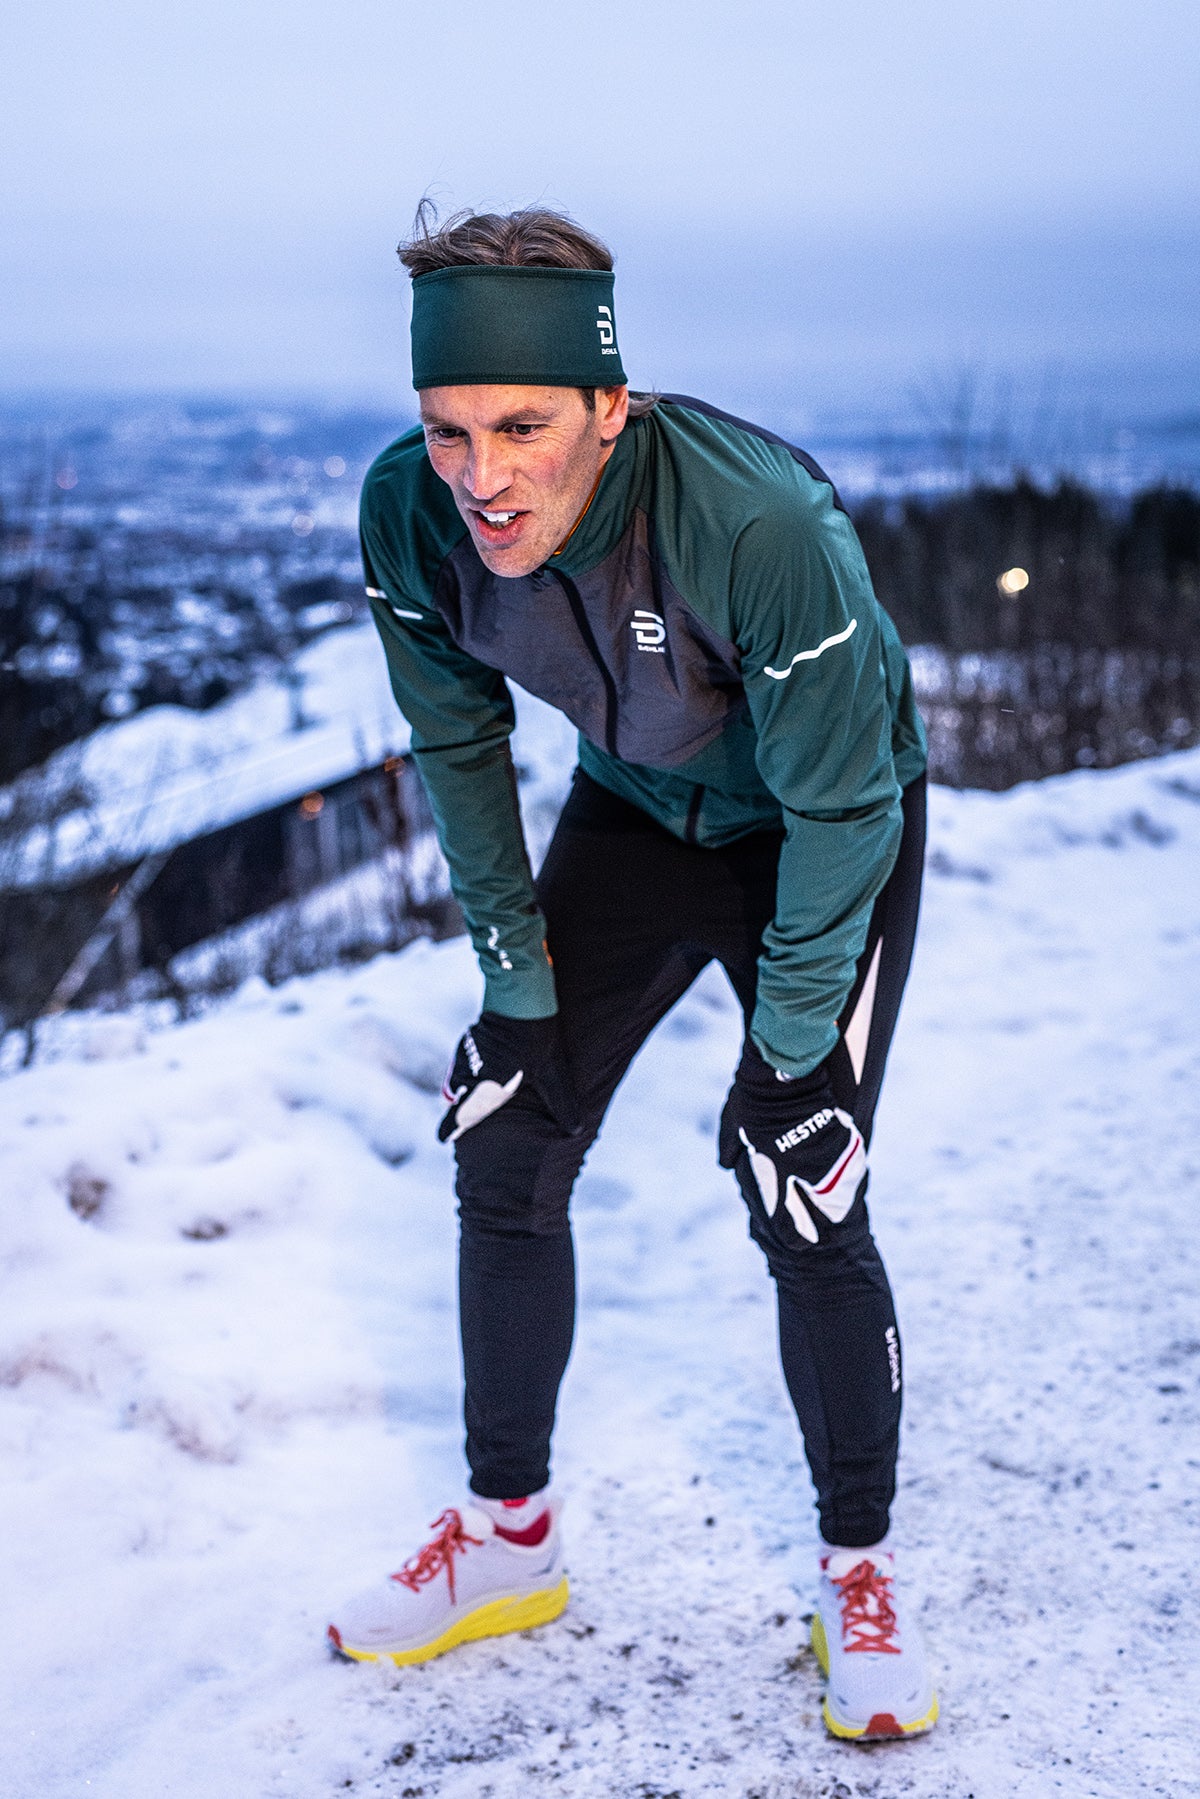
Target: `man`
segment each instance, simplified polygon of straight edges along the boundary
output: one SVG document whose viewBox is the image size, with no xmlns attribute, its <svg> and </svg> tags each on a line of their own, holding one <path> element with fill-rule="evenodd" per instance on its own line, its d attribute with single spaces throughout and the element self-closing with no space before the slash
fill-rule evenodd
<svg viewBox="0 0 1200 1799">
<path fill-rule="evenodd" d="M 569 1191 L 618 1083 L 643 1040 L 711 959 L 723 965 L 746 1015 L 746 1041 L 719 1127 L 720 1162 L 735 1172 L 777 1288 L 781 1358 L 817 1491 L 823 1545 L 814 1645 L 829 1678 L 824 1720 L 839 1737 L 910 1735 L 932 1727 L 938 1708 L 919 1635 L 898 1601 L 888 1532 L 900 1409 L 900 1348 L 889 1286 L 866 1219 L 867 1145 L 915 933 L 924 833 L 924 742 L 903 649 L 873 595 L 856 537 L 828 479 L 811 459 L 773 435 L 688 398 L 629 395 L 616 336 L 611 255 L 597 240 L 557 213 L 532 212 L 461 216 L 432 232 L 424 212 L 400 256 L 414 277 L 412 339 L 422 424 L 382 454 L 366 477 L 361 514 L 367 589 L 454 884 L 484 974 L 484 1010 L 454 1055 L 441 1134 L 455 1145 L 460 1216 L 460 1303 L 471 1502 L 440 1515 L 433 1538 L 382 1584 L 350 1603 L 329 1629 L 334 1648 L 359 1659 L 424 1660 L 466 1640 L 545 1623 L 566 1605 L 558 1503 L 549 1486 L 549 1442 L 575 1318 Z M 509 741 L 514 715 L 505 675 L 564 711 L 580 731 L 580 765 L 537 882 L 522 839 Z"/>
</svg>

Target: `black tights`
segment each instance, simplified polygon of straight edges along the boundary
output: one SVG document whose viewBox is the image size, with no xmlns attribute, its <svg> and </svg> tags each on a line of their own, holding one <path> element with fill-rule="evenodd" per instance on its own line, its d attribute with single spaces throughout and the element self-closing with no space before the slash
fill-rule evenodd
<svg viewBox="0 0 1200 1799">
<path fill-rule="evenodd" d="M 712 959 L 724 966 L 748 1020 L 753 1010 L 762 932 L 773 916 L 781 832 L 754 833 L 718 850 L 687 845 L 579 772 L 537 882 L 554 965 L 563 1029 L 586 1124 L 578 1137 L 567 1139 L 525 1091 L 456 1143 L 460 1210 L 460 1310 L 466 1387 L 465 1412 L 472 1489 L 486 1498 L 522 1497 L 546 1484 L 557 1395 L 572 1343 L 576 1281 L 567 1203 L 575 1177 L 625 1070 L 648 1035 Z M 850 1547 L 871 1544 L 885 1535 L 894 1488 L 900 1405 L 900 1351 L 890 1287 L 870 1230 L 864 1194 L 839 1226 L 823 1223 L 817 1245 L 775 1236 L 747 1167 L 738 1165 L 738 1179 L 777 1288 L 781 1360 L 815 1484 L 824 1538 Z M 904 831 L 897 863 L 879 898 L 829 1065 L 839 1103 L 852 1112 L 868 1141 L 912 952 L 919 900 L 925 829 L 924 778 L 904 792 Z"/>
</svg>

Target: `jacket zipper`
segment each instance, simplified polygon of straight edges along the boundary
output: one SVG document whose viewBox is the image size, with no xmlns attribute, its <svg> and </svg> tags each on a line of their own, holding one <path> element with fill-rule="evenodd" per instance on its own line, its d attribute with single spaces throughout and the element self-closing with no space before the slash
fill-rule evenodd
<svg viewBox="0 0 1200 1799">
<path fill-rule="evenodd" d="M 688 843 L 694 845 L 698 842 L 698 825 L 704 797 L 704 787 L 696 784 L 689 802 L 685 825 L 684 839 Z"/>
<path fill-rule="evenodd" d="M 574 583 L 558 569 L 551 572 L 565 594 L 578 630 L 586 648 L 601 676 L 604 685 L 606 698 L 605 735 L 605 748 L 610 755 L 617 756 L 618 695 L 614 677 L 602 657 L 579 593 Z"/>
</svg>

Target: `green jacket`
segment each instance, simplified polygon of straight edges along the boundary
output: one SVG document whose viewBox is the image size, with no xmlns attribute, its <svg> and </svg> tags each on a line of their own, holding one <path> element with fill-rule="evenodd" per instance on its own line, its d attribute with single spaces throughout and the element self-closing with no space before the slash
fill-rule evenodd
<svg viewBox="0 0 1200 1799">
<path fill-rule="evenodd" d="M 510 1017 L 548 1016 L 557 1006 L 519 814 L 509 742 L 515 715 L 505 675 L 562 710 L 580 730 L 580 765 L 598 782 L 635 803 L 681 839 L 714 847 L 759 829 L 784 827 L 776 917 L 765 935 L 752 1033 L 765 1058 L 791 1074 L 807 1073 L 831 1050 L 875 899 L 894 862 L 900 831 L 899 791 L 923 771 L 926 751 L 906 658 L 892 623 L 874 597 L 858 540 L 829 480 L 812 460 L 777 437 L 688 398 L 668 397 L 619 437 L 590 508 L 562 552 L 526 578 L 496 578 L 482 565 L 446 486 L 432 471 L 419 429 L 405 434 L 372 464 L 362 494 L 361 527 L 368 593 L 447 861 L 485 978 L 485 1006 Z"/>
</svg>

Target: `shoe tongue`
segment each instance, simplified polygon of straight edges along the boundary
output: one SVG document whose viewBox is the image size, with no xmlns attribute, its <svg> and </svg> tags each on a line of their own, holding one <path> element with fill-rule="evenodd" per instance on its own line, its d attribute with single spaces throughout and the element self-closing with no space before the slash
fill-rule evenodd
<svg viewBox="0 0 1200 1799">
<path fill-rule="evenodd" d="M 486 1540 L 495 1533 L 495 1523 L 490 1514 L 476 1503 L 468 1503 L 459 1509 L 464 1532 L 468 1536 Z"/>
</svg>

